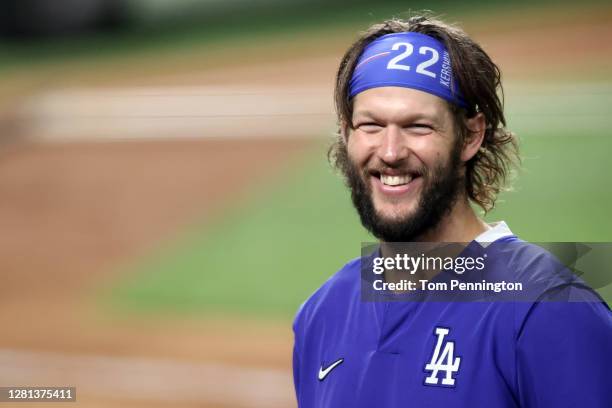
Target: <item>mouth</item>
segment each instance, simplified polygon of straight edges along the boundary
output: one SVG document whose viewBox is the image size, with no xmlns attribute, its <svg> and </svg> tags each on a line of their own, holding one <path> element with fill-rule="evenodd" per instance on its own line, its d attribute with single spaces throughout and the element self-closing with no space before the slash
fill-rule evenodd
<svg viewBox="0 0 612 408">
<path fill-rule="evenodd" d="M 400 186 L 409 184 L 413 180 L 413 176 L 411 174 L 399 175 L 392 175 L 380 174 L 380 179 L 381 183 L 387 186 Z"/>
<path fill-rule="evenodd" d="M 371 172 L 371 176 L 378 190 L 387 195 L 396 196 L 405 194 L 412 190 L 420 182 L 422 175 L 417 172 L 384 171 L 380 172 L 374 171 L 376 172 Z"/>
</svg>

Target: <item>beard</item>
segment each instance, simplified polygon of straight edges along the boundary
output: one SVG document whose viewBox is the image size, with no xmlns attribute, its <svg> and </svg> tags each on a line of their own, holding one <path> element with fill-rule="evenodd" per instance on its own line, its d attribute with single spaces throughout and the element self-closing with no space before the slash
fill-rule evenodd
<svg viewBox="0 0 612 408">
<path fill-rule="evenodd" d="M 444 216 L 448 214 L 456 202 L 465 178 L 461 174 L 461 163 L 460 159 L 461 147 L 457 140 L 451 151 L 450 159 L 446 165 L 440 164 L 430 170 L 422 168 L 417 171 L 423 179 L 422 190 L 417 203 L 417 208 L 411 213 L 396 219 L 388 219 L 377 213 L 373 200 L 371 184 L 369 182 L 370 174 L 366 169 L 360 172 L 352 160 L 348 157 L 345 173 L 347 184 L 350 189 L 353 204 L 359 215 L 362 225 L 377 238 L 385 242 L 410 242 L 416 240 L 439 225 Z"/>
</svg>

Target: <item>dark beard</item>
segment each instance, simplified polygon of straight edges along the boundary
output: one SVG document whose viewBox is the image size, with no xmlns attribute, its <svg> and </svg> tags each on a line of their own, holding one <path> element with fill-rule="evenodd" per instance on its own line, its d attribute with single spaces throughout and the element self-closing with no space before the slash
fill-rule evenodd
<svg viewBox="0 0 612 408">
<path fill-rule="evenodd" d="M 431 171 L 424 170 L 421 174 L 423 178 L 423 188 L 415 213 L 400 220 L 386 220 L 379 216 L 374 207 L 370 183 L 365 182 L 370 176 L 367 170 L 360 174 L 354 163 L 349 158 L 346 170 L 346 179 L 351 192 L 352 201 L 359 214 L 363 226 L 377 238 L 385 242 L 411 242 L 437 227 L 444 216 L 449 213 L 456 201 L 461 187 L 464 181 L 460 171 L 461 167 L 460 156 L 461 151 L 459 143 L 456 143 L 451 152 L 451 156 L 447 166 L 439 165 Z"/>
</svg>

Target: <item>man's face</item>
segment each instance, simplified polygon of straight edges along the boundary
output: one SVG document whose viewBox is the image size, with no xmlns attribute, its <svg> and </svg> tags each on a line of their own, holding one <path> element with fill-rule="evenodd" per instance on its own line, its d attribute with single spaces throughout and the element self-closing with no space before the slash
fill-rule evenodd
<svg viewBox="0 0 612 408">
<path fill-rule="evenodd" d="M 456 136 L 452 115 L 445 101 L 428 93 L 401 87 L 381 87 L 367 90 L 357 95 L 354 101 L 352 122 L 354 130 L 347 134 L 347 151 L 349 160 L 348 179 L 354 205 L 358 211 L 364 226 L 380 239 L 390 242 L 411 241 L 418 238 L 438 225 L 440 221 L 451 209 L 463 184 L 460 155 L 461 147 Z"/>
</svg>

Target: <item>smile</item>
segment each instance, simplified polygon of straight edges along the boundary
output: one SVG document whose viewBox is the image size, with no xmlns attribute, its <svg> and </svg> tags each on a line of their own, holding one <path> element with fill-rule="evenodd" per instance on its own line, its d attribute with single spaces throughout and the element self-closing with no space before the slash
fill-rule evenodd
<svg viewBox="0 0 612 408">
<path fill-rule="evenodd" d="M 410 175 L 394 176 L 381 174 L 380 177 L 382 184 L 389 186 L 397 186 L 409 184 L 412 180 L 414 178 Z"/>
<path fill-rule="evenodd" d="M 374 173 L 372 176 L 372 180 L 376 188 L 382 193 L 389 196 L 396 196 L 405 194 L 413 190 L 421 178 L 420 174 L 414 173 L 394 174 Z"/>
</svg>

